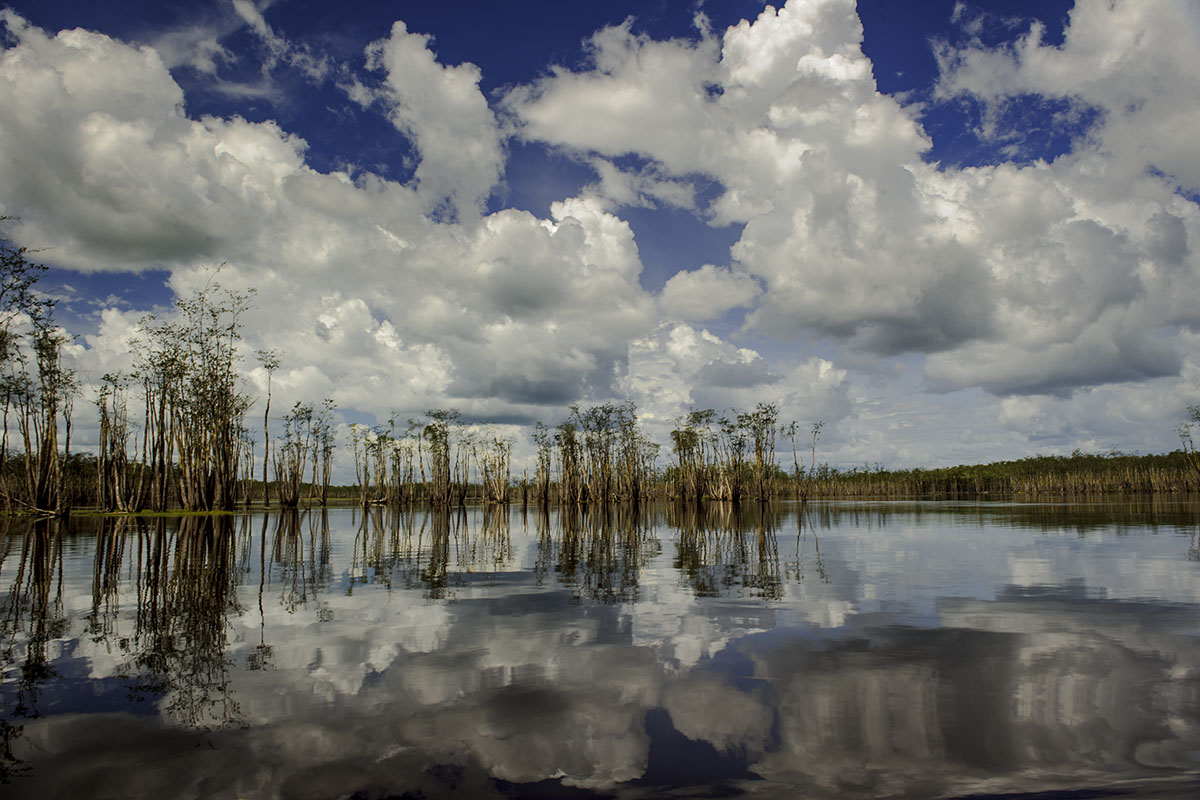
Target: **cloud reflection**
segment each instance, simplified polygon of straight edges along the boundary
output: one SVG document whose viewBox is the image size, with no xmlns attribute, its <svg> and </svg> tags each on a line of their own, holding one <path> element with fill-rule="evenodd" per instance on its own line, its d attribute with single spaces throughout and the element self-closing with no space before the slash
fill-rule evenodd
<svg viewBox="0 0 1200 800">
<path fill-rule="evenodd" d="M 40 717 L 7 715 L 23 787 L 46 796 L 89 796 L 88 782 L 101 774 L 107 791 L 127 795 L 175 794 L 186 785 L 194 796 L 512 796 L 519 786 L 630 797 L 716 791 L 773 796 L 953 796 L 1044 791 L 1127 781 L 1195 780 L 1200 739 L 1200 657 L 1195 603 L 1114 600 L 1094 585 L 1020 586 L 1003 579 L 1012 555 L 1037 546 L 1063 559 L 1080 548 L 1079 539 L 1024 530 L 1007 538 L 991 527 L 986 552 L 998 578 L 975 593 L 946 594 L 958 584 L 898 583 L 903 603 L 870 598 L 891 579 L 874 546 L 912 550 L 915 564 L 929 541 L 957 560 L 956 542 L 968 534 L 960 509 L 943 515 L 899 509 L 861 517 L 834 506 L 809 516 L 715 509 L 698 516 L 661 511 L 631 518 L 463 514 L 353 517 L 343 514 L 135 523 L 105 521 L 98 531 L 34 529 L 8 534 L 3 573 L 15 577 L 7 596 L 3 682 L 6 701 L 36 696 Z M 1155 574 L 1195 570 L 1192 561 L 1152 557 L 1164 540 L 1147 534 L 1124 536 L 1125 561 L 1116 561 L 1102 532 L 1082 558 L 1090 581 L 1108 575 L 1112 596 L 1126 596 L 1118 574 L 1153 562 Z M 98 698 L 131 692 L 140 706 L 103 705 Z M 136 752 L 139 769 L 116 769 Z M 918 619 L 911 612 L 927 603 L 934 612 Z"/>
</svg>

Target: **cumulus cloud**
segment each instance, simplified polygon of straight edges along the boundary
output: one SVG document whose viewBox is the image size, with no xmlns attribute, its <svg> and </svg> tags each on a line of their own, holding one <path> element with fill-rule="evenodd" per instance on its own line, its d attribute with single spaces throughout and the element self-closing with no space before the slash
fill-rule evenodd
<svg viewBox="0 0 1200 800">
<path fill-rule="evenodd" d="M 712 265 L 705 265 L 697 270 L 680 272 L 669 278 L 662 291 L 660 301 L 663 311 L 667 316 L 689 321 L 703 321 L 715 318 L 732 309 L 749 306 L 759 295 L 761 291 L 757 283 L 748 275 Z"/>
<path fill-rule="evenodd" d="M 62 266 L 93 270 L 169 267 L 171 290 L 186 297 L 206 285 L 215 262 L 226 261 L 219 281 L 232 289 L 257 288 L 256 309 L 244 319 L 250 346 L 276 347 L 285 353 L 276 388 L 282 392 L 329 391 L 341 406 L 386 415 L 390 407 L 414 410 L 455 403 L 470 413 L 535 415 L 545 403 L 559 405 L 589 392 L 608 397 L 627 357 L 627 339 L 651 328 L 653 301 L 638 284 L 641 265 L 632 231 L 596 199 L 574 198 L 555 203 L 548 220 L 509 209 L 482 218 L 478 205 L 497 179 L 501 162 L 494 119 L 478 89 L 475 67 L 442 68 L 426 48 L 427 39 L 396 28 L 391 39 L 377 44 L 377 67 L 392 75 L 378 96 L 396 123 L 414 137 L 423 162 L 410 186 L 366 174 L 320 173 L 305 165 L 306 143 L 270 122 L 187 117 L 181 91 L 153 49 L 131 47 L 99 34 L 72 30 L 52 37 L 9 14 L 7 24 L 17 42 L 3 53 L 0 165 L 0 210 L 21 214 L 13 233 L 21 241 L 54 242 L 45 255 Z M 120 361 L 134 311 L 121 323 L 111 320 L 89 339 L 96 355 Z M 452 201 L 459 223 L 438 222 L 438 205 Z"/>
<path fill-rule="evenodd" d="M 404 22 L 395 22 L 388 38 L 372 43 L 368 48 L 368 68 L 385 72 L 383 87 L 372 91 L 359 86 L 355 94 L 360 100 L 373 99 L 383 103 L 394 126 L 413 140 L 421 159 L 415 174 L 418 188 L 433 210 L 445 203 L 460 217 L 475 216 L 503 169 L 503 154 L 495 117 L 477 86 L 482 75 L 475 65 L 442 66 L 437 60 L 428 35 L 409 32 Z"/>
<path fill-rule="evenodd" d="M 760 352 L 731 345 L 708 331 L 683 323 L 663 323 L 649 335 L 635 340 L 630 344 L 628 374 L 621 380 L 622 391 L 637 402 L 644 420 L 665 438 L 668 425 L 693 409 L 748 410 L 760 403 L 774 403 L 782 420 L 837 422 L 849 413 L 851 405 L 846 371 L 819 357 L 772 370 Z"/>
<path fill-rule="evenodd" d="M 1061 99 L 1076 105 L 1101 109 L 1103 118 L 1084 149 L 1084 157 L 1101 159 L 1115 181 L 1135 177 L 1149 169 L 1160 171 L 1189 191 L 1200 189 L 1200 172 L 1189 133 L 1200 123 L 1200 90 L 1188 77 L 1197 65 L 1196 42 L 1200 35 L 1200 12 L 1188 1 L 1148 5 L 1131 0 L 1103 4 L 1079 3 L 1072 9 L 1061 46 L 1044 42 L 1044 27 L 1036 22 L 1010 46 L 989 48 L 976 41 L 961 47 L 939 46 L 936 52 L 942 73 L 937 89 L 942 97 L 971 96 L 990 106 L 1028 94 Z"/>
<path fill-rule="evenodd" d="M 927 353 L 932 385 L 947 390 L 979 385 L 994 393 L 1069 393 L 1078 387 L 1178 374 L 1183 361 L 1176 343 L 1153 333 L 1159 322 L 1191 325 L 1198 264 L 1187 243 L 1197 235 L 1197 207 L 1172 192 L 1171 182 L 1147 168 L 1187 178 L 1189 167 L 1177 164 L 1175 136 L 1197 104 L 1188 80 L 1161 94 L 1151 87 L 1191 58 L 1195 15 L 1176 8 L 1160 15 L 1137 3 L 1075 11 L 1063 51 L 1041 45 L 1036 27 L 1013 51 L 939 50 L 944 73 L 940 98 L 967 92 L 991 100 L 1022 92 L 1078 98 L 1135 115 L 1156 127 L 1148 145 L 1157 150 L 1133 167 L 1134 187 L 1126 183 L 1135 141 L 1113 114 L 1107 115 L 1101 145 L 1057 162 L 950 170 L 923 163 L 930 142 L 905 108 L 877 91 L 861 46 L 862 30 L 851 2 L 831 1 L 769 9 L 717 36 L 706 32 L 697 42 L 653 41 L 620 25 L 593 36 L 590 66 L 575 73 L 560 69 L 538 83 L 516 89 L 505 99 L 522 136 L 607 157 L 636 152 L 669 177 L 699 173 L 718 178 L 723 190 L 707 211 L 715 222 L 745 221 L 744 233 L 730 254 L 739 268 L 762 282 L 766 290 L 748 318 L 748 327 L 789 339 L 817 333 L 876 354 Z M 697 302 L 702 283 L 716 283 L 709 267 L 672 278 L 663 294 L 663 309 L 689 319 L 724 310 Z M 1132 31 L 1143 16 L 1155 16 L 1150 35 L 1164 41 L 1155 58 L 1113 87 L 1103 78 L 1134 58 Z M 602 122 L 622 113 L 626 104 L 663 117 L 644 129 L 623 116 L 616 124 Z M 1111 44 L 1119 51 L 1099 72 L 1087 65 Z M 672 136 L 646 136 L 667 126 Z M 727 308 L 745 301 L 734 292 Z"/>
<path fill-rule="evenodd" d="M 587 157 L 587 163 L 597 173 L 599 180 L 585 188 L 584 193 L 601 198 L 610 207 L 653 207 L 662 206 L 692 210 L 696 208 L 695 186 L 687 180 L 665 178 L 652 166 L 639 169 L 624 169 L 607 159 L 597 156 Z"/>
</svg>

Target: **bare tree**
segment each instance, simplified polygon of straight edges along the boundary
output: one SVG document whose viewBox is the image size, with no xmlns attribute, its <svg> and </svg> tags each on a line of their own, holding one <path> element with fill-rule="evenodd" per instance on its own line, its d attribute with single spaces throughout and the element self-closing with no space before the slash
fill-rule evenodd
<svg viewBox="0 0 1200 800">
<path fill-rule="evenodd" d="M 256 352 L 256 357 L 267 373 L 267 392 L 264 413 L 264 450 L 262 472 L 264 507 L 270 508 L 270 495 L 268 475 L 268 465 L 271 459 L 269 431 L 269 418 L 271 399 L 271 384 L 273 372 L 281 366 L 281 360 L 279 352 L 273 349 L 269 350 L 261 349 Z"/>
<path fill-rule="evenodd" d="M 152 437 L 152 470 L 157 485 L 152 493 L 152 506 L 164 510 L 173 497 L 186 510 L 231 510 L 235 505 L 243 450 L 244 418 L 250 398 L 239 390 L 237 368 L 242 314 L 249 308 L 250 295 L 223 291 L 212 279 L 194 298 L 177 300 L 178 319 L 164 322 L 150 315 L 139 325 L 144 348 L 137 367 L 147 389 L 147 435 Z"/>
<path fill-rule="evenodd" d="M 312 455 L 314 447 L 314 414 L 312 405 L 297 402 L 289 413 L 284 416 L 283 441 L 277 444 L 274 454 L 275 470 L 280 505 L 284 508 L 296 508 L 299 503 L 303 478 L 308 460 Z"/>
</svg>

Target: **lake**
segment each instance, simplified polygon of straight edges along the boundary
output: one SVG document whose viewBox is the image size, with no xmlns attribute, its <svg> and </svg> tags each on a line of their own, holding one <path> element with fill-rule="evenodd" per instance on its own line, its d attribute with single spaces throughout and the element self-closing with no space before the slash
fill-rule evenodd
<svg viewBox="0 0 1200 800">
<path fill-rule="evenodd" d="M 0 521 L 3 695 L 1 796 L 34 798 L 762 797 L 1067 798 L 1200 796 L 1200 506 L 1169 498 L 1085 502 L 820 502 L 683 509 L 671 506 L 591 512 L 469 508 L 449 513 L 332 510 L 211 517 L 75 518 L 67 524 Z"/>
</svg>

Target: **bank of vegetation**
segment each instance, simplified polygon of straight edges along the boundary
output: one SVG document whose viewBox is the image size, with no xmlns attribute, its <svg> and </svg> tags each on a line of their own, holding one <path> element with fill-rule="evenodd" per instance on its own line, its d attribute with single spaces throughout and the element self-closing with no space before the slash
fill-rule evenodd
<svg viewBox="0 0 1200 800">
<path fill-rule="evenodd" d="M 1200 492 L 1200 476 L 1187 452 L 1179 450 L 1164 455 L 1092 454 L 1077 453 L 1067 456 L 1035 456 L 1018 460 L 930 469 L 889 470 L 878 467 L 839 469 L 820 466 L 811 477 L 811 495 L 829 498 L 976 496 L 987 495 L 1033 497 L 1126 494 L 1179 494 Z"/>
<path fill-rule="evenodd" d="M 248 413 L 255 402 L 242 383 L 241 322 L 252 296 L 224 291 L 214 278 L 192 298 L 180 298 L 170 319 L 145 316 L 130 347 L 136 355 L 130 372 L 104 375 L 92 397 L 83 399 L 78 377 L 63 364 L 71 338 L 53 320 L 53 303 L 35 290 L 44 268 L 29 261 L 27 251 L 0 240 L 0 399 L 4 406 L 0 448 L 0 502 L 6 511 L 60 517 L 81 506 L 116 513 L 229 511 L 255 504 L 293 508 L 349 501 L 364 508 L 424 505 L 446 508 L 469 504 L 580 507 L 669 499 L 682 504 L 764 502 L 776 498 L 1014 495 L 1023 496 L 1128 493 L 1186 493 L 1200 487 L 1200 461 L 1192 437 L 1200 409 L 1178 430 L 1183 449 L 1164 456 L 1090 455 L 1042 456 L 1010 462 L 929 470 L 839 469 L 816 462 L 822 424 L 781 420 L 777 406 L 763 402 L 748 410 L 697 409 L 675 421 L 666 451 L 644 431 L 633 402 L 570 406 L 557 426 L 535 425 L 529 444 L 532 455 L 518 475 L 511 464 L 515 440 L 452 409 L 434 409 L 415 419 L 392 418 L 377 426 L 351 425 L 342 445 L 349 447 L 355 478 L 351 486 L 331 487 L 338 438 L 333 401 L 294 404 L 271 435 L 271 378 L 283 361 L 275 350 L 255 354 L 267 377 L 261 435 L 252 429 Z M 76 402 L 94 402 L 99 423 L 98 443 L 86 451 L 72 451 L 72 425 Z"/>
</svg>

